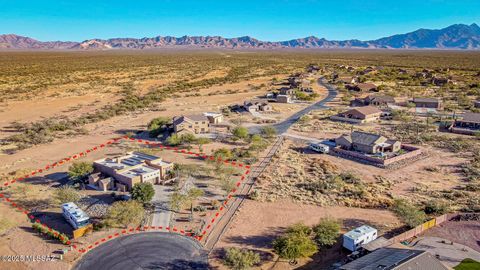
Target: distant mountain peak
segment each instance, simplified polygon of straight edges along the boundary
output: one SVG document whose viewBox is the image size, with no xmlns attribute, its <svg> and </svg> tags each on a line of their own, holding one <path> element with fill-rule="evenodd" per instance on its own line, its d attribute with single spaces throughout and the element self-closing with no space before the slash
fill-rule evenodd
<svg viewBox="0 0 480 270">
<path fill-rule="evenodd" d="M 146 37 L 138 39 L 134 38 L 91 39 L 80 42 L 66 42 L 58 41 L 42 42 L 35 39 L 13 34 L 0 35 L 0 49 L 65 49 L 88 50 L 127 49 L 146 49 L 180 47 L 219 48 L 313 48 L 351 48 L 414 49 L 480 49 L 480 28 L 475 22 L 469 25 L 463 24 L 454 24 L 442 29 L 427 29 L 421 28 L 412 32 L 394 35 L 375 40 L 363 41 L 357 39 L 338 41 L 332 41 L 311 35 L 307 37 L 278 42 L 262 41 L 247 35 L 235 38 L 226 38 L 219 36 L 189 36 L 185 35 L 180 37 L 166 36 Z"/>
</svg>

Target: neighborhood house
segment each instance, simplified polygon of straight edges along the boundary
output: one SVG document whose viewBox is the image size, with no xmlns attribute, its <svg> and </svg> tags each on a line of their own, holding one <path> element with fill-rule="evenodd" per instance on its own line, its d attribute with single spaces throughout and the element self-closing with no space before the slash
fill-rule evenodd
<svg viewBox="0 0 480 270">
<path fill-rule="evenodd" d="M 347 122 L 354 123 L 363 123 L 372 122 L 380 119 L 381 115 L 382 115 L 382 111 L 375 107 L 371 106 L 367 106 L 365 107 L 361 107 L 355 108 L 331 117 L 331 120 Z"/>
<path fill-rule="evenodd" d="M 343 235 L 343 247 L 353 252 L 357 250 L 361 245 L 366 244 L 376 239 L 377 237 L 377 229 L 374 228 L 366 225 L 363 225 L 348 232 Z"/>
<path fill-rule="evenodd" d="M 452 126 L 451 125 L 450 131 L 461 134 L 473 135 L 477 133 L 480 133 L 480 113 L 465 113 L 462 119 L 458 120 L 456 120 Z"/>
<path fill-rule="evenodd" d="M 252 112 L 261 111 L 265 112 L 272 111 L 273 109 L 271 105 L 267 102 L 255 101 L 245 101 L 243 106 L 247 111 Z"/>
<path fill-rule="evenodd" d="M 288 95 L 277 95 L 277 102 L 280 103 L 291 103 L 292 101 L 290 96 Z"/>
<path fill-rule="evenodd" d="M 177 116 L 173 118 L 173 125 L 174 133 L 179 135 L 188 133 L 193 134 L 201 134 L 209 132 L 209 125 L 210 121 L 209 121 L 208 117 L 202 114 L 196 114 L 198 115 Z"/>
<path fill-rule="evenodd" d="M 108 177 L 102 179 L 99 174 L 92 174 L 89 178 L 89 185 L 104 191 L 115 188 L 120 191 L 127 191 L 131 190 L 134 184 L 148 182 L 154 184 L 159 184 L 163 181 L 169 179 L 169 174 L 173 169 L 173 163 L 163 161 L 161 158 L 143 153 L 139 152 L 133 152 L 121 157 L 111 158 L 107 158 L 95 161 L 93 165 L 96 171 Z"/>
<path fill-rule="evenodd" d="M 401 141 L 391 140 L 381 135 L 357 131 L 353 131 L 350 135 L 344 135 L 340 137 L 335 140 L 336 144 L 345 150 L 351 150 L 360 152 L 366 154 L 373 154 L 389 152 L 398 152 L 401 148 Z"/>
<path fill-rule="evenodd" d="M 436 98 L 412 98 L 414 99 L 410 101 L 415 104 L 415 107 L 420 108 L 443 109 L 442 108 L 443 105 L 441 100 Z"/>
<path fill-rule="evenodd" d="M 341 270 L 420 270 L 446 270 L 450 269 L 445 266 L 432 254 L 427 251 L 399 248 L 380 248 L 373 252 L 357 259 L 340 267 Z"/>
<path fill-rule="evenodd" d="M 375 95 L 370 95 L 364 98 L 357 98 L 351 101 L 350 105 L 353 106 L 369 106 L 384 107 L 388 107 L 388 106 L 396 103 L 396 102 L 395 98 L 391 96 Z"/>
<path fill-rule="evenodd" d="M 371 83 L 360 83 L 356 84 L 348 84 L 345 86 L 347 90 L 362 92 L 373 91 L 377 91 L 377 87 L 375 84 Z"/>
</svg>

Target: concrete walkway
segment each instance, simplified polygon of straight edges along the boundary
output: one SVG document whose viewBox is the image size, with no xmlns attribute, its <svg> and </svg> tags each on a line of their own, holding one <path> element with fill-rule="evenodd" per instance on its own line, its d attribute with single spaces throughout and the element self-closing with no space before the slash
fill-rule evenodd
<svg viewBox="0 0 480 270">
<path fill-rule="evenodd" d="M 463 259 L 468 258 L 478 261 L 480 261 L 480 253 L 476 251 L 469 247 L 456 243 L 437 237 L 421 237 L 410 246 L 415 249 L 425 250 L 434 255 L 443 263 L 449 267 L 453 267 L 459 264 Z"/>
<path fill-rule="evenodd" d="M 155 207 L 152 219 L 151 226 L 159 226 L 166 227 L 170 225 L 170 221 L 172 212 L 169 210 L 170 198 L 171 191 L 172 187 L 159 185 L 154 185 L 155 193 L 153 200 L 152 198 L 152 203 Z"/>
</svg>

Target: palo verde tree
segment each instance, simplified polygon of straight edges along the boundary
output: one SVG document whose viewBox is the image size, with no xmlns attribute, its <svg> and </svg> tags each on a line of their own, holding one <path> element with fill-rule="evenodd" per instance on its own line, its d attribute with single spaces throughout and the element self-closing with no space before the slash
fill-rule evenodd
<svg viewBox="0 0 480 270">
<path fill-rule="evenodd" d="M 143 182 L 145 183 L 136 183 L 132 188 L 131 194 L 133 199 L 142 203 L 145 204 L 149 203 L 153 198 L 155 191 L 152 184 L 147 182 Z"/>
<path fill-rule="evenodd" d="M 92 163 L 90 162 L 74 162 L 69 168 L 68 174 L 70 178 L 74 181 L 83 181 L 87 179 L 88 175 L 92 173 L 94 169 Z"/>
<path fill-rule="evenodd" d="M 286 233 L 274 240 L 273 244 L 273 248 L 276 254 L 278 254 L 280 258 L 288 259 L 292 264 L 296 264 L 298 259 L 301 258 L 309 257 L 316 253 L 318 249 L 311 237 L 311 228 L 302 224 L 297 224 L 287 229 Z"/>
</svg>

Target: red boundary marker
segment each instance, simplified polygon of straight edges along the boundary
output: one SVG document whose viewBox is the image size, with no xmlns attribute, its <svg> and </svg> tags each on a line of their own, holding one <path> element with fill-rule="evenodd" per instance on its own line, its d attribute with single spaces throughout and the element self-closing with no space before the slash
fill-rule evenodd
<svg viewBox="0 0 480 270">
<path fill-rule="evenodd" d="M 226 209 L 231 199 L 247 176 L 250 172 L 250 166 L 232 161 L 224 160 L 220 158 L 216 162 L 227 164 L 233 167 L 238 167 L 246 170 L 236 184 L 236 187 L 231 190 L 227 196 L 227 198 L 219 209 L 215 213 L 213 218 L 209 220 L 208 224 L 202 232 L 200 236 L 195 236 L 191 233 L 180 230 L 176 227 L 148 226 L 133 228 L 128 228 L 107 236 L 85 247 L 81 248 L 69 241 L 66 244 L 70 246 L 75 250 L 81 253 L 85 253 L 105 242 L 113 239 L 122 235 L 131 234 L 142 231 L 151 231 L 155 230 L 181 234 L 195 239 L 199 241 L 212 229 L 215 223 Z M 156 143 L 139 139 L 130 138 L 127 136 L 111 139 L 106 142 L 81 152 L 65 158 L 51 164 L 48 164 L 21 177 L 4 182 L 2 186 L 7 187 L 17 182 L 22 181 L 35 175 L 62 165 L 80 158 L 107 146 L 120 141 L 124 139 L 129 141 L 146 144 L 152 147 L 157 147 L 166 149 L 178 153 L 199 157 L 205 160 L 215 160 L 215 156 L 208 156 L 202 153 L 196 153 L 184 150 L 180 150 L 176 147 L 171 147 Z M 0 193 L 0 200 L 8 204 L 16 210 L 25 214 L 32 221 L 40 224 L 52 232 L 53 229 L 42 223 L 32 215 L 28 210 L 18 206 L 13 200 L 7 197 L 4 193 Z"/>
</svg>

